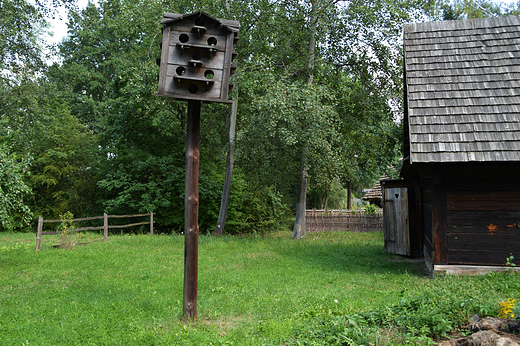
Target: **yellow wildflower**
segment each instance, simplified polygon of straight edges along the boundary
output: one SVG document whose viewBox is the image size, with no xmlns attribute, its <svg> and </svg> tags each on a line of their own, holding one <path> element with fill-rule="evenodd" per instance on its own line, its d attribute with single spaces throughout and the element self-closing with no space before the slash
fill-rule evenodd
<svg viewBox="0 0 520 346">
<path fill-rule="evenodd" d="M 512 311 L 514 308 L 514 304 L 515 306 L 516 299 L 514 299 L 508 298 L 506 302 L 499 302 L 500 307 L 498 311 L 498 317 L 503 318 L 514 318 L 515 316 L 513 312 Z"/>
</svg>

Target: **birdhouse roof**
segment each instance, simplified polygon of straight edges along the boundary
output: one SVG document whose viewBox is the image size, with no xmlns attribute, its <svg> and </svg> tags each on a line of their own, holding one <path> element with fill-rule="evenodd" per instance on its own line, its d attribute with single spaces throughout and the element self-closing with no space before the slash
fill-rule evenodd
<svg viewBox="0 0 520 346">
<path fill-rule="evenodd" d="M 215 22 L 219 23 L 219 24 L 227 29 L 232 32 L 239 32 L 239 21 L 230 20 L 218 18 L 213 17 L 202 11 L 197 11 L 189 14 L 165 13 L 164 17 L 161 21 L 161 24 L 166 25 L 177 21 L 194 17 L 203 16 L 210 19 Z"/>
</svg>

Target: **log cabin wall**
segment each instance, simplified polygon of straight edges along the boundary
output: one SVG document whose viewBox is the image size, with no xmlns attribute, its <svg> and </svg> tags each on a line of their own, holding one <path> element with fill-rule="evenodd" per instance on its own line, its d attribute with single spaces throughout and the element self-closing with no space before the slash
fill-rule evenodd
<svg viewBox="0 0 520 346">
<path fill-rule="evenodd" d="M 440 172 L 435 179 L 430 178 L 432 166 L 424 167 L 421 173 L 421 205 L 423 236 L 423 254 L 430 270 L 437 264 L 464 265 L 503 265 L 510 254 L 520 259 L 520 164 L 466 164 L 462 165 L 452 164 L 450 165 L 436 165 L 435 170 Z"/>
<path fill-rule="evenodd" d="M 508 166 L 498 166 L 494 174 L 488 174 L 488 178 L 479 178 L 453 179 L 447 187 L 447 225 L 448 259 L 449 264 L 493 265 L 503 265 L 509 255 L 520 256 L 520 180 L 518 174 L 520 167 Z"/>
<path fill-rule="evenodd" d="M 432 183 L 428 184 L 423 181 L 421 185 L 421 212 L 422 226 L 423 240 L 422 238 L 423 246 L 423 255 L 425 259 L 426 264 L 431 271 L 433 271 L 433 243 L 432 220 L 432 195 L 433 185 Z"/>
</svg>

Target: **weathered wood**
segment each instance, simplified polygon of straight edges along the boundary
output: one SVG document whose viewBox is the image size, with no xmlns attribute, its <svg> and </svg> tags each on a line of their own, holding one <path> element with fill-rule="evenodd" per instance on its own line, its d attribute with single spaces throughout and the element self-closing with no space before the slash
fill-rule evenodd
<svg viewBox="0 0 520 346">
<path fill-rule="evenodd" d="M 511 251 L 509 247 L 499 250 L 475 249 L 464 250 L 462 249 L 448 249 L 449 264 L 458 264 L 491 265 L 504 265 L 508 257 L 512 254 L 517 258 L 520 256 L 520 251 Z"/>
<path fill-rule="evenodd" d="M 450 249 L 455 251 L 458 250 L 474 250 L 483 248 L 486 250 L 505 250 L 505 252 L 512 252 L 507 249 L 520 249 L 520 237 L 511 237 L 507 235 L 499 235 L 476 233 L 457 233 L 448 235 L 448 244 Z"/>
<path fill-rule="evenodd" d="M 507 268 L 504 266 L 490 266 L 468 265 L 434 265 L 434 272 L 440 274 L 470 275 L 482 275 L 494 272 L 503 272 L 507 270 L 513 270 L 518 273 L 520 269 L 519 267 L 511 268 Z"/>
<path fill-rule="evenodd" d="M 72 219 L 73 222 L 82 221 L 86 221 L 104 219 L 103 226 L 91 226 L 76 228 L 67 231 L 69 232 L 92 231 L 104 229 L 104 236 L 103 240 L 107 240 L 108 236 L 108 232 L 109 228 L 126 228 L 134 226 L 150 224 L 150 232 L 153 236 L 153 212 L 145 214 L 119 215 L 107 215 L 106 213 L 102 216 L 83 218 Z M 53 231 L 43 232 L 43 223 L 60 223 L 64 221 L 60 220 L 45 220 L 40 216 L 38 220 L 37 238 L 36 245 L 36 250 L 39 250 L 41 247 L 41 235 L 57 235 L 63 232 L 58 231 Z M 142 222 L 123 225 L 117 225 L 109 226 L 108 222 L 108 218 L 121 218 L 140 217 L 146 216 L 150 215 L 150 222 Z"/>
<path fill-rule="evenodd" d="M 447 250 L 448 250 L 447 243 L 446 220 L 446 191 L 443 186 L 434 186 L 432 198 L 432 221 L 433 243 L 433 257 L 434 264 L 447 264 L 448 259 Z"/>
<path fill-rule="evenodd" d="M 71 219 L 71 222 L 87 221 L 101 219 L 104 217 L 102 216 L 98 216 L 94 217 L 82 218 Z M 56 219 L 54 220 L 43 220 L 43 223 L 51 223 L 62 222 L 64 221 L 60 219 Z"/>
<path fill-rule="evenodd" d="M 163 37 L 159 79 L 158 96 L 172 97 L 184 100 L 199 100 L 226 103 L 231 103 L 228 97 L 232 58 L 235 54 L 234 47 L 237 21 L 230 27 L 219 19 L 213 18 L 202 12 L 195 13 L 173 17 L 165 17 L 162 22 L 166 26 L 163 30 Z"/>
<path fill-rule="evenodd" d="M 150 234 L 153 235 L 154 233 L 154 225 L 153 227 L 154 223 L 153 218 L 154 213 L 152 212 L 150 212 Z"/>
<path fill-rule="evenodd" d="M 104 229 L 104 226 L 87 226 L 89 227 L 85 227 L 67 230 L 67 232 L 77 232 L 89 230 L 99 230 Z M 46 232 L 43 232 L 42 235 L 56 235 L 62 233 L 61 231 L 50 231 Z"/>
<path fill-rule="evenodd" d="M 383 198 L 385 218 L 385 252 L 408 256 L 410 256 L 411 252 L 409 230 L 408 197 L 408 188 L 404 187 L 398 188 L 384 188 L 383 189 Z"/>
<path fill-rule="evenodd" d="M 344 231 L 357 232 L 381 232 L 383 229 L 383 218 L 381 214 L 373 215 L 367 215 L 362 212 L 340 211 L 306 210 L 306 232 Z"/>
<path fill-rule="evenodd" d="M 104 228 L 103 226 L 104 232 L 104 240 L 107 241 L 108 235 L 108 227 L 109 229 L 108 220 L 108 216 L 105 212 L 103 216 L 104 224 Z"/>
<path fill-rule="evenodd" d="M 188 101 L 188 108 L 187 138 L 186 159 L 185 196 L 185 246 L 184 269 L 183 310 L 183 317 L 196 320 L 197 316 L 198 265 L 198 238 L 199 234 L 198 219 L 199 198 L 198 187 L 199 166 L 200 118 L 201 101 Z"/>
<path fill-rule="evenodd" d="M 144 213 L 146 214 L 141 214 L 123 215 L 107 215 L 108 218 L 122 218 L 139 217 L 148 216 L 151 214 L 149 213 Z"/>
<path fill-rule="evenodd" d="M 520 191 L 449 191 L 447 194 L 447 204 L 448 210 L 475 210 L 498 211 L 520 211 Z"/>
<path fill-rule="evenodd" d="M 38 251 L 41 247 L 41 239 L 43 227 L 43 218 L 44 217 L 40 216 L 38 218 L 37 232 L 36 251 Z"/>
<path fill-rule="evenodd" d="M 127 228 L 129 227 L 141 225 L 150 224 L 150 222 L 138 222 L 140 223 L 135 223 L 123 225 L 109 225 L 109 229 L 118 229 Z"/>
</svg>

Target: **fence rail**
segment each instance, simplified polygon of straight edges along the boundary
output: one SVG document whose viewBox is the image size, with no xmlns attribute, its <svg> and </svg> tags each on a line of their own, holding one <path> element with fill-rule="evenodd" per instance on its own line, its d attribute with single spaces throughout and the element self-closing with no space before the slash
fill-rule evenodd
<svg viewBox="0 0 520 346">
<path fill-rule="evenodd" d="M 72 222 L 87 221 L 103 219 L 103 226 L 90 226 L 72 229 L 70 232 L 77 232 L 89 230 L 104 230 L 104 238 L 90 241 L 89 243 L 103 240 L 106 241 L 108 237 L 108 229 L 121 229 L 141 225 L 150 224 L 150 234 L 153 234 L 153 225 L 154 221 L 153 219 L 154 213 L 151 212 L 146 214 L 122 215 L 107 215 L 106 213 L 102 216 L 98 216 L 92 217 L 71 219 Z M 40 250 L 41 246 L 42 235 L 56 235 L 62 233 L 58 231 L 53 231 L 43 232 L 43 223 L 60 223 L 64 221 L 60 220 L 44 220 L 42 216 L 39 216 L 37 230 L 36 251 Z M 108 220 L 110 218 L 120 218 L 143 217 L 148 215 L 151 219 L 149 221 L 120 225 L 109 225 Z"/>
<path fill-rule="evenodd" d="M 341 210 L 306 210 L 306 232 L 342 231 L 361 232 L 381 232 L 383 229 L 383 219 L 382 212 L 378 212 L 377 214 L 367 214 L 363 211 L 355 211 L 357 212 Z"/>
</svg>

